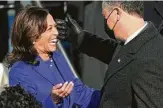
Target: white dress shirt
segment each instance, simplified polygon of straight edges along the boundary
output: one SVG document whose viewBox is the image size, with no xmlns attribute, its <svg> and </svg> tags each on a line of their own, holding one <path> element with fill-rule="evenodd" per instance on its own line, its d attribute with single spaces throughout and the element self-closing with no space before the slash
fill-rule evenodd
<svg viewBox="0 0 163 108">
<path fill-rule="evenodd" d="M 146 20 L 144 25 L 145 26 L 143 26 L 140 28 L 138 30 L 128 37 L 124 44 L 125 45 L 133 39 L 146 27 L 147 23 Z"/>
</svg>

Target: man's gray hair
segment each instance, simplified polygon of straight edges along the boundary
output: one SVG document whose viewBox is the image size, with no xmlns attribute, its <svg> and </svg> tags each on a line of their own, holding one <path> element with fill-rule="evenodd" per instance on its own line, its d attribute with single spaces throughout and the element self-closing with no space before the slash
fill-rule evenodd
<svg viewBox="0 0 163 108">
<path fill-rule="evenodd" d="M 117 6 L 119 7 L 122 2 L 123 1 L 104 1 L 102 2 L 102 6 L 103 10 L 104 8 L 108 9 L 112 9 L 110 8 Z"/>
<path fill-rule="evenodd" d="M 130 13 L 134 14 L 132 13 L 137 14 L 142 17 L 143 17 L 144 11 L 144 2 L 142 1 L 103 1 L 102 6 L 103 9 L 107 9 L 110 10 L 115 7 L 119 7 L 130 14 Z"/>
</svg>

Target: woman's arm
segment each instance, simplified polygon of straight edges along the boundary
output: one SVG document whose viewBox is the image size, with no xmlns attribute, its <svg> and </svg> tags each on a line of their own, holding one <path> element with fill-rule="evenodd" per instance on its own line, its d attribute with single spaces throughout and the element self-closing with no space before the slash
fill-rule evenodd
<svg viewBox="0 0 163 108">
<path fill-rule="evenodd" d="M 74 93 L 73 91 L 75 99 L 76 100 L 74 100 L 76 104 L 82 107 L 83 108 L 99 108 L 100 98 L 100 90 L 96 90 L 87 86 L 88 85 L 83 84 L 80 79 L 75 79 L 74 82 Z"/>
<path fill-rule="evenodd" d="M 63 75 L 67 81 L 72 81 L 74 83 L 74 87 L 72 92 L 73 93 L 69 94 L 73 96 L 73 102 L 78 105 L 82 107 L 83 108 L 87 108 L 88 106 L 92 106 L 92 108 L 97 108 L 95 107 L 99 108 L 98 107 L 100 100 L 100 91 L 94 89 L 89 87 L 82 83 L 80 79 L 75 76 L 72 72 L 65 59 L 63 55 L 58 51 L 57 50 L 54 54 L 54 55 L 56 58 L 56 62 L 61 62 L 59 63 L 63 65 L 61 65 L 64 70 L 65 70 L 64 73 L 60 73 L 62 74 L 63 74 Z"/>
</svg>

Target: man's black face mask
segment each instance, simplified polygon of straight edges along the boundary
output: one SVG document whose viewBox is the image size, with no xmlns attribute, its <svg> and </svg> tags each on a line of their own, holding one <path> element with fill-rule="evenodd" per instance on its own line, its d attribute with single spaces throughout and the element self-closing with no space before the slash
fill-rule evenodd
<svg viewBox="0 0 163 108">
<path fill-rule="evenodd" d="M 107 25 L 107 19 L 104 19 L 104 27 L 105 31 L 110 38 L 115 39 L 114 31 L 110 29 L 109 28 Z"/>
<path fill-rule="evenodd" d="M 116 40 L 113 29 L 110 29 L 107 25 L 107 21 L 110 16 L 115 9 L 114 8 L 105 20 L 104 18 L 104 27 L 105 31 L 108 35 L 109 37 Z M 116 24 L 115 24 L 113 28 L 114 28 Z"/>
</svg>

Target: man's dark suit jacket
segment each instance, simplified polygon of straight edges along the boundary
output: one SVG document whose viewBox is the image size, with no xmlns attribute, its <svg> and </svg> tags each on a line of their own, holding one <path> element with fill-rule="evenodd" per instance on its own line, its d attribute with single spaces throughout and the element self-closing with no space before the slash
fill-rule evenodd
<svg viewBox="0 0 163 108">
<path fill-rule="evenodd" d="M 111 57 L 114 53 L 109 53 L 114 51 L 117 45 L 117 43 L 113 41 L 109 40 L 104 40 L 97 37 L 87 32 L 83 32 L 83 39 L 80 45 L 79 49 L 83 52 L 104 62 L 108 64 L 108 71 L 105 76 L 105 82 L 102 89 L 102 94 L 100 107 L 103 108 L 163 108 L 163 36 L 160 35 L 154 25 L 149 21 L 148 24 L 144 30 L 136 37 L 127 44 L 122 47 L 113 59 Z"/>
</svg>

